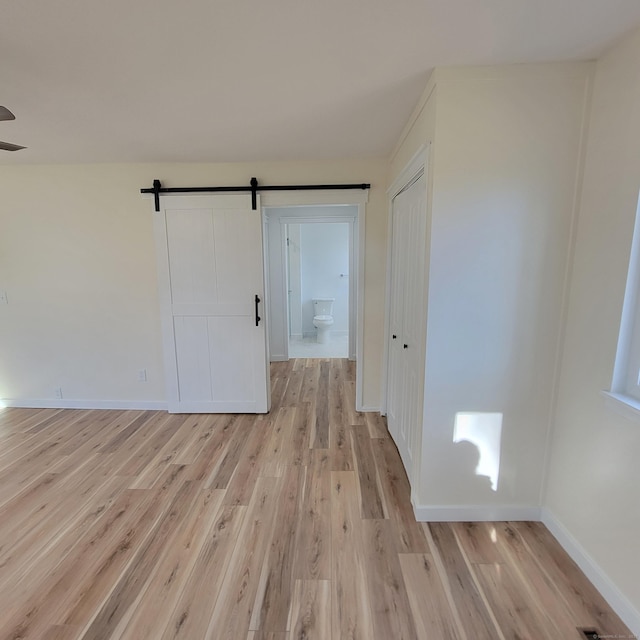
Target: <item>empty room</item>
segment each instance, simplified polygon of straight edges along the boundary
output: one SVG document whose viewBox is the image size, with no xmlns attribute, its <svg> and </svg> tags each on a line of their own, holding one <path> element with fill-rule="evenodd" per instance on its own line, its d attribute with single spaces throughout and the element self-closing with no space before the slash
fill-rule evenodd
<svg viewBox="0 0 640 640">
<path fill-rule="evenodd" d="M 636 638 L 640 636 L 640 8 L 638 0 L 451 0 L 247 3 L 212 0 L 62 3 L 4 2 L 0 28 L 0 640 L 304 640 L 470 640 Z"/>
</svg>

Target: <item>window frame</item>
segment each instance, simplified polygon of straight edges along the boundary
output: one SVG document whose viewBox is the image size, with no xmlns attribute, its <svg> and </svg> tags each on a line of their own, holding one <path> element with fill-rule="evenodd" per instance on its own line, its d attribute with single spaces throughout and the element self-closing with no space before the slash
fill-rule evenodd
<svg viewBox="0 0 640 640">
<path fill-rule="evenodd" d="M 615 409 L 621 410 L 628 416 L 635 418 L 640 418 L 640 193 L 636 211 L 621 319 L 611 387 L 609 391 L 602 392 Z"/>
</svg>

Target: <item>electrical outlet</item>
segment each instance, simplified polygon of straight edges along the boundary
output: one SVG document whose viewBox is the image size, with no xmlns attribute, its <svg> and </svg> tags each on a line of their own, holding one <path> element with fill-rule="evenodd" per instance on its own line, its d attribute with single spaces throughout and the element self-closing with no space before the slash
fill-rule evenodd
<svg viewBox="0 0 640 640">
<path fill-rule="evenodd" d="M 138 381 L 141 382 L 147 382 L 147 370 L 145 369 L 141 369 L 138 373 Z"/>
<path fill-rule="evenodd" d="M 60 387 L 56 387 L 54 391 L 56 399 L 62 399 L 63 397 L 62 388 Z"/>
</svg>

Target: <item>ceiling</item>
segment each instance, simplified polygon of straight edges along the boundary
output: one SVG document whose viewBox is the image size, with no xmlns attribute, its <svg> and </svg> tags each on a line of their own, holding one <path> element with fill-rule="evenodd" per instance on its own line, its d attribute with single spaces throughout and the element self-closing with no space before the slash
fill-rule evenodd
<svg viewBox="0 0 640 640">
<path fill-rule="evenodd" d="M 640 22 L 639 0 L 301 0 L 21 0 L 0 0 L 0 103 L 15 113 L 16 121 L 0 122 L 0 140 L 28 146 L 24 151 L 0 153 L 0 163 L 172 162 L 177 161 L 208 162 L 307 160 L 389 155 L 434 67 L 592 59 Z"/>
</svg>

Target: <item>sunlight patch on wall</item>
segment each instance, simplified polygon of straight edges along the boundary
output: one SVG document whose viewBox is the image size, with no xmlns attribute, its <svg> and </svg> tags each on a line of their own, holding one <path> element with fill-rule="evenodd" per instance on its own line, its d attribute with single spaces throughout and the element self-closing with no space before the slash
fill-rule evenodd
<svg viewBox="0 0 640 640">
<path fill-rule="evenodd" d="M 476 470 L 476 475 L 489 477 L 493 491 L 497 491 L 500 467 L 501 436 L 503 413 L 463 412 L 456 413 L 453 439 L 454 443 L 465 441 L 471 442 L 478 448 L 479 460 Z"/>
</svg>

